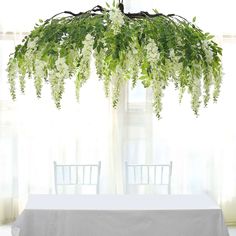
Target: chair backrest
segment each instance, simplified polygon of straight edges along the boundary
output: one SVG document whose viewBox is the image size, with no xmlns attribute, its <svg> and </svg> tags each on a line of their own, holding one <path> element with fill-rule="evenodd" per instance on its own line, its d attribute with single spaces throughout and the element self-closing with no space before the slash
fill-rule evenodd
<svg viewBox="0 0 236 236">
<path fill-rule="evenodd" d="M 96 187 L 96 194 L 99 194 L 100 180 L 100 176 L 101 164 L 100 160 L 97 164 L 75 165 L 74 164 L 70 165 L 58 164 L 54 161 L 54 174 L 55 190 L 56 194 L 58 194 L 58 190 L 60 186 L 81 186 L 83 185 L 92 186 L 92 185 Z"/>
<path fill-rule="evenodd" d="M 125 177 L 126 181 L 125 192 L 129 194 L 129 188 L 131 185 L 134 186 L 142 186 L 153 185 L 166 186 L 167 190 L 167 193 L 170 194 L 171 192 L 171 187 L 172 165 L 172 161 L 168 164 L 152 164 L 148 165 L 136 164 L 129 164 L 126 160 L 125 162 Z"/>
</svg>

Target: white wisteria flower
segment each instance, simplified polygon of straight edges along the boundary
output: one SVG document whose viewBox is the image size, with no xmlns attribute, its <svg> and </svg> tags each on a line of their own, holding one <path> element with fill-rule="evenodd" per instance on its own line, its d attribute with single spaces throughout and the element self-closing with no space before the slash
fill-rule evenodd
<svg viewBox="0 0 236 236">
<path fill-rule="evenodd" d="M 66 79 L 69 77 L 69 67 L 66 63 L 66 61 L 64 57 L 60 57 L 60 53 L 55 63 L 55 69 L 48 72 L 49 76 L 49 80 L 51 85 L 52 94 L 52 98 L 53 97 L 57 107 L 60 108 L 60 101 L 64 92 L 64 88 L 65 80 Z"/>
<path fill-rule="evenodd" d="M 38 37 L 34 38 L 34 40 L 29 40 L 27 43 L 27 50 L 25 54 L 25 60 L 27 67 L 30 72 L 32 72 L 32 68 L 34 63 L 33 62 L 35 58 L 35 55 L 34 55 L 37 49 L 37 45 Z"/>
<path fill-rule="evenodd" d="M 97 72 L 99 79 L 103 80 L 104 87 L 105 93 L 105 94 L 108 98 L 110 91 L 110 79 L 109 66 L 105 61 L 108 49 L 105 41 L 103 40 L 102 39 L 100 43 L 104 46 L 101 47 L 99 53 L 97 49 L 94 50 L 94 54 L 93 55 L 95 59 L 96 72 Z"/>
<path fill-rule="evenodd" d="M 118 103 L 119 99 L 121 85 L 122 85 L 124 77 L 124 71 L 121 65 L 117 65 L 115 70 L 112 76 L 113 92 L 113 99 L 112 97 L 113 102 L 113 106 L 116 107 Z"/>
<path fill-rule="evenodd" d="M 90 57 L 92 51 L 94 42 L 94 38 L 91 34 L 87 34 L 84 41 L 83 42 L 84 47 L 83 47 L 82 51 L 82 55 L 84 56 L 88 56 L 88 53 Z"/>
<path fill-rule="evenodd" d="M 68 65 L 67 65 L 64 57 L 61 57 L 59 56 L 55 63 L 57 71 L 56 73 L 58 78 L 59 77 L 60 77 L 65 79 L 69 77 L 69 69 Z"/>
<path fill-rule="evenodd" d="M 206 58 L 206 62 L 210 64 L 212 62 L 213 58 L 213 54 L 212 50 L 209 45 L 209 42 L 207 40 L 203 40 L 202 42 L 202 46 L 203 50 L 205 53 Z"/>
<path fill-rule="evenodd" d="M 54 71 L 49 71 L 49 79 L 51 87 L 51 90 L 52 96 L 54 100 L 57 107 L 58 108 L 62 107 L 61 106 L 60 102 L 62 97 L 62 95 L 64 92 L 64 78 L 60 76 L 59 77 L 59 73 L 55 73 Z"/>
<path fill-rule="evenodd" d="M 30 50 L 35 50 L 37 45 L 37 42 L 39 38 L 37 37 L 35 38 L 33 39 L 35 40 L 29 40 L 27 43 L 27 49 Z"/>
<path fill-rule="evenodd" d="M 34 69 L 35 67 L 34 76 L 34 82 L 37 96 L 40 97 L 41 95 L 42 83 L 43 85 L 43 80 L 45 77 L 45 71 L 46 63 L 44 61 L 37 59 L 35 61 Z"/>
<path fill-rule="evenodd" d="M 100 52 L 99 52 L 96 50 L 95 50 L 93 55 L 96 60 L 95 61 L 95 62 L 97 73 L 100 79 L 102 78 L 104 66 L 105 56 L 106 56 L 105 51 L 104 49 L 100 49 Z"/>
<path fill-rule="evenodd" d="M 119 9 L 120 8 L 114 7 L 114 9 L 113 7 L 109 13 L 109 18 L 111 21 L 111 27 L 114 32 L 114 34 L 118 34 L 120 32 L 120 28 L 121 28 L 123 24 L 124 26 L 124 17 L 122 13 Z"/>
<path fill-rule="evenodd" d="M 133 88 L 136 84 L 138 78 L 139 72 L 140 56 L 139 56 L 137 48 L 131 43 L 129 46 L 130 50 L 127 52 L 126 56 L 125 65 L 125 69 L 126 73 L 125 73 L 128 77 L 127 79 L 131 78 L 132 80 L 132 86 Z"/>
<path fill-rule="evenodd" d="M 45 76 L 45 72 L 46 62 L 42 61 L 43 60 L 36 59 L 35 62 L 34 68 L 35 66 L 35 71 L 34 75 L 35 77 L 44 78 Z"/>
<path fill-rule="evenodd" d="M 80 48 L 79 50 L 73 49 L 71 49 L 69 53 L 71 60 L 71 64 L 69 65 L 71 68 L 71 70 L 75 70 L 78 64 L 78 62 L 82 55 L 81 52 Z"/>
<path fill-rule="evenodd" d="M 13 59 L 11 59 L 9 64 L 8 65 L 7 69 L 8 75 L 8 81 L 10 85 L 10 92 L 13 99 L 17 98 L 16 97 L 16 93 L 15 91 L 16 87 L 15 78 L 17 77 L 18 73 L 18 65 L 17 60 Z"/>
<path fill-rule="evenodd" d="M 182 68 L 182 64 L 183 63 L 179 62 L 180 57 L 176 55 L 176 53 L 174 49 L 172 47 L 169 51 L 170 63 L 169 62 L 170 66 L 171 75 L 175 80 L 178 77 L 181 72 Z"/>
<path fill-rule="evenodd" d="M 80 63 L 80 65 L 78 69 L 78 72 L 83 80 L 87 80 L 89 76 L 90 72 L 90 64 L 93 48 L 94 41 L 94 37 L 92 35 L 88 34 L 87 34 L 84 41 L 83 42 L 84 47 L 83 48 L 81 52 L 82 57 Z"/>
<path fill-rule="evenodd" d="M 89 77 L 90 73 L 90 64 L 93 48 L 94 42 L 94 38 L 91 34 L 87 34 L 83 42 L 84 47 L 82 48 L 81 53 L 82 56 L 80 62 L 79 66 L 76 73 L 77 73 L 77 77 L 75 82 L 76 88 L 76 95 L 78 101 L 79 99 L 79 91 L 81 86 L 86 82 Z"/>
<path fill-rule="evenodd" d="M 201 95 L 201 79 L 197 77 L 193 77 L 192 80 L 192 91 L 191 96 L 192 94 L 192 99 L 191 104 L 192 102 L 192 108 L 195 114 L 198 115 L 198 111 L 201 103 L 200 99 Z"/>
<path fill-rule="evenodd" d="M 145 46 L 147 57 L 147 59 L 153 69 L 157 67 L 157 63 L 160 58 L 160 54 L 158 48 L 158 47 L 153 39 L 149 39 L 148 42 L 149 43 Z"/>
<path fill-rule="evenodd" d="M 162 91 L 163 82 L 161 80 L 157 79 L 154 81 L 153 82 L 153 87 L 152 85 L 154 100 L 154 105 L 153 103 L 154 110 L 158 118 L 162 117 L 160 115 L 160 114 L 162 110 L 162 105 L 163 89 Z"/>
</svg>

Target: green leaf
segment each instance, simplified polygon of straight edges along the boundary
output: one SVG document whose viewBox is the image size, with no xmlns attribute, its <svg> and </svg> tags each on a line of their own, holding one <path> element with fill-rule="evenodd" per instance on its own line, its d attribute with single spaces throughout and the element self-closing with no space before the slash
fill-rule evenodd
<svg viewBox="0 0 236 236">
<path fill-rule="evenodd" d="M 153 9 L 153 11 L 156 15 L 157 14 L 159 13 L 157 9 Z"/>
</svg>

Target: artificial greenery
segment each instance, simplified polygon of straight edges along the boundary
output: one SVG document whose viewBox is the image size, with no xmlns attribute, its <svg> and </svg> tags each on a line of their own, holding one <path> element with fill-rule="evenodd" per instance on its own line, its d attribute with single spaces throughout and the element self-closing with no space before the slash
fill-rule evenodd
<svg viewBox="0 0 236 236">
<path fill-rule="evenodd" d="M 12 99 L 16 99 L 16 79 L 19 79 L 21 90 L 24 94 L 26 78 L 33 78 L 37 96 L 41 97 L 41 91 L 44 83 L 50 83 L 53 98 L 57 107 L 60 108 L 60 104 L 64 91 L 65 79 L 71 79 L 75 80 L 75 90 L 78 100 L 81 86 L 88 80 L 90 72 L 90 59 L 94 55 L 98 77 L 103 81 L 106 95 L 111 95 L 113 100 L 113 106 L 116 107 L 119 100 L 120 88 L 129 80 L 131 80 L 134 87 L 140 79 L 145 88 L 151 87 L 153 91 L 153 107 L 158 118 L 161 112 L 163 91 L 169 83 L 173 83 L 179 91 L 181 100 L 183 92 L 187 91 L 191 94 L 193 111 L 197 116 L 202 99 L 206 107 L 212 94 L 214 101 L 218 99 L 222 76 L 221 55 L 223 50 L 212 40 L 213 36 L 204 32 L 195 25 L 195 18 L 191 23 L 179 16 L 173 15 L 164 15 L 157 12 L 153 15 L 143 12 L 139 14 L 125 14 L 114 3 L 111 8 L 108 4 L 107 9 L 99 7 L 84 13 L 75 14 L 68 12 L 63 12 L 70 14 L 63 17 L 54 17 L 45 21 L 40 20 L 30 34 L 24 38 L 22 44 L 17 46 L 14 53 L 10 55 L 8 66 L 8 75 Z"/>
</svg>

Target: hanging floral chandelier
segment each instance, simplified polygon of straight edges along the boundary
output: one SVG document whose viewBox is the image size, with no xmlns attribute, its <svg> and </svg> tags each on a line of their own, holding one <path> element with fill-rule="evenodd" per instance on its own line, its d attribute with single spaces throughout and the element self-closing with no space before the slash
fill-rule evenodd
<svg viewBox="0 0 236 236">
<path fill-rule="evenodd" d="M 11 96 L 16 100 L 16 79 L 19 79 L 20 87 L 23 94 L 25 89 L 26 77 L 33 78 L 37 96 L 41 97 L 41 91 L 44 83 L 49 83 L 51 87 L 51 93 L 57 107 L 60 108 L 60 104 L 64 91 L 65 79 L 74 79 L 76 96 L 79 100 L 80 87 L 88 80 L 90 73 L 90 62 L 92 55 L 95 59 L 96 70 L 100 79 L 104 84 L 105 94 L 112 97 L 114 107 L 116 107 L 119 100 L 120 88 L 131 79 L 133 88 L 139 79 L 145 88 L 151 87 L 153 94 L 153 108 L 158 118 L 162 109 L 162 102 L 163 90 L 172 82 L 179 91 L 180 101 L 185 90 L 191 94 L 191 103 L 193 111 L 197 115 L 202 99 L 206 107 L 212 95 L 214 101 L 218 99 L 222 77 L 222 68 L 221 61 L 222 49 L 212 40 L 213 36 L 204 32 L 195 25 L 195 17 L 191 23 L 181 16 L 173 14 L 165 15 L 156 11 L 152 14 L 147 12 L 131 13 L 124 13 L 124 4 L 120 2 L 110 7 L 107 3 L 107 8 L 97 6 L 90 10 L 76 14 L 68 11 L 60 13 L 45 21 L 40 20 L 30 34 L 24 38 L 22 44 L 17 46 L 14 53 L 10 55 L 8 66 L 8 74 Z M 59 18 L 60 14 L 66 15 Z"/>
</svg>

